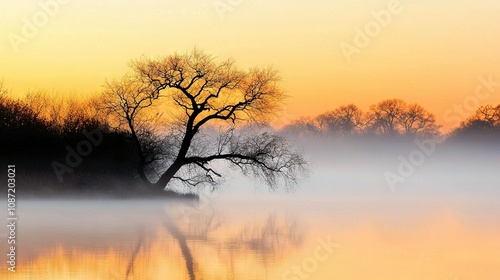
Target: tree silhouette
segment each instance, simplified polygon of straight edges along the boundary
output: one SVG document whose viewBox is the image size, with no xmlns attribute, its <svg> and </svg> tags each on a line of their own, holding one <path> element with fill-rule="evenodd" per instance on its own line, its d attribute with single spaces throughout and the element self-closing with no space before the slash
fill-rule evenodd
<svg viewBox="0 0 500 280">
<path fill-rule="evenodd" d="M 158 141 L 153 136 L 153 123 L 159 115 L 159 113 L 151 116 L 150 112 L 154 107 L 153 102 L 159 97 L 155 93 L 155 89 L 149 85 L 142 82 L 134 76 L 127 75 L 120 80 L 106 83 L 106 89 L 101 96 L 101 108 L 112 118 L 111 121 L 117 123 L 118 128 L 124 128 L 129 131 L 138 156 L 138 161 L 137 170 L 140 177 L 144 182 L 148 182 L 148 177 L 146 174 L 146 169 L 156 162 L 162 159 L 163 152 Z"/>
<path fill-rule="evenodd" d="M 281 131 L 284 135 L 291 136 L 307 137 L 317 135 L 319 134 L 319 130 L 316 123 L 313 119 L 305 117 L 303 117 L 299 119 L 294 121 L 287 125 L 282 128 Z"/>
<path fill-rule="evenodd" d="M 372 105 L 369 112 L 367 116 L 367 128 L 368 130 L 378 134 L 389 135 L 394 135 L 399 134 L 400 130 L 398 123 L 403 116 L 406 104 L 403 100 L 397 99 L 392 99 L 388 100 L 385 100 L 375 105 Z"/>
<path fill-rule="evenodd" d="M 421 106 L 417 104 L 408 104 L 399 99 L 388 99 L 370 107 L 370 111 L 367 115 L 367 125 L 366 130 L 376 134 L 387 135 L 392 136 L 402 134 L 412 136 L 435 136 L 439 134 L 439 127 L 436 123 L 436 120 L 434 115 L 426 110 Z"/>
<path fill-rule="evenodd" d="M 363 128 L 363 124 L 362 120 L 363 114 L 361 110 L 357 106 L 353 104 L 348 105 L 339 107 L 333 111 L 320 115 L 316 118 L 316 122 L 318 125 L 320 130 L 327 133 L 345 135 L 352 135 L 361 132 Z"/>
<path fill-rule="evenodd" d="M 365 114 L 355 105 L 351 104 L 339 107 L 332 111 L 320 115 L 314 118 L 301 118 L 285 126 L 280 131 L 287 136 L 303 137 L 318 136 L 322 134 L 337 137 L 359 135 L 368 135 L 372 134 L 388 136 L 393 136 L 404 135 L 412 137 L 434 137 L 440 134 L 435 116 L 418 104 L 408 104 L 399 99 L 389 99 L 381 102 L 370 107 L 370 111 Z"/>
<path fill-rule="evenodd" d="M 464 137 L 481 137 L 487 135 L 496 135 L 496 136 L 500 135 L 500 105 L 495 106 L 491 105 L 485 105 L 478 108 L 475 113 L 461 123 L 459 127 L 454 130 L 451 134 L 451 138 Z M 496 137 L 492 139 L 497 139 Z"/>
<path fill-rule="evenodd" d="M 110 115 L 124 123 L 135 141 L 140 160 L 139 168 L 145 183 L 162 190 L 174 178 L 190 186 L 209 183 L 216 184 L 218 178 L 222 176 L 213 166 L 214 161 L 223 161 L 237 168 L 246 175 L 252 175 L 261 179 L 272 188 L 282 181 L 287 185 L 296 182 L 297 176 L 305 168 L 306 162 L 285 140 L 270 131 L 249 128 L 253 125 L 266 121 L 278 111 L 285 96 L 278 84 L 280 79 L 276 70 L 269 68 L 264 69 L 252 68 L 246 71 L 238 69 L 232 60 L 217 62 L 213 57 L 197 50 L 188 53 L 171 55 L 163 58 L 152 59 L 142 58 L 132 64 L 133 72 L 122 79 L 107 84 L 103 99 L 107 105 L 107 110 Z M 166 113 L 176 117 L 175 122 L 169 124 L 169 128 L 164 126 L 159 130 L 148 130 L 148 132 L 166 136 L 169 140 L 161 145 L 175 148 L 173 153 L 167 153 L 172 158 L 164 157 L 164 163 L 168 163 L 166 169 L 154 168 L 157 179 L 154 183 L 144 170 L 148 163 L 143 149 L 141 127 L 152 122 L 151 116 Z M 207 133 L 209 127 L 217 127 L 217 135 Z"/>
<path fill-rule="evenodd" d="M 406 135 L 410 135 L 414 136 L 418 135 L 431 136 L 435 136 L 439 134 L 439 127 L 436 123 L 436 119 L 434 115 L 426 110 L 421 106 L 417 104 L 411 104 L 406 107 L 401 116 L 399 120 L 403 128 Z"/>
<path fill-rule="evenodd" d="M 20 135 L 22 133 L 27 133 L 34 134 L 39 131 L 45 129 L 45 124 L 43 119 L 38 116 L 40 115 L 29 106 L 20 100 L 14 100 L 8 97 L 8 90 L 4 88 L 2 84 L 0 84 L 0 130 L 5 131 L 5 135 L 14 131 Z"/>
<path fill-rule="evenodd" d="M 489 128 L 500 127 L 500 104 L 495 107 L 491 105 L 486 105 L 478 108 L 473 116 L 470 117 L 462 123 L 461 127 L 472 127 L 476 126 L 477 127 L 481 126 L 482 127 Z"/>
<path fill-rule="evenodd" d="M 3 104 L 4 100 L 6 99 L 8 94 L 8 90 L 5 87 L 3 83 L 3 81 L 1 81 L 0 84 L 0 104 Z"/>
</svg>

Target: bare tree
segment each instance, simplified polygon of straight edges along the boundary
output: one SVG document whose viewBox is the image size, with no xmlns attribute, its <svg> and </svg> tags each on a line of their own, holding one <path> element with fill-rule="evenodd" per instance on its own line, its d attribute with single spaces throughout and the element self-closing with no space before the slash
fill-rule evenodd
<svg viewBox="0 0 500 280">
<path fill-rule="evenodd" d="M 409 105 L 402 100 L 398 99 L 391 99 L 389 100 L 385 100 L 377 104 L 370 107 L 370 111 L 367 115 L 367 131 L 384 135 L 406 135 L 415 137 L 419 136 L 426 137 L 431 137 L 439 135 L 439 127 L 436 123 L 436 117 L 418 104 L 411 104 Z"/>
<path fill-rule="evenodd" d="M 263 180 L 271 187 L 276 187 L 279 182 L 287 184 L 296 182 L 297 176 L 306 166 L 304 159 L 288 144 L 280 137 L 269 131 L 240 131 L 242 126 L 259 123 L 267 120 L 277 112 L 285 95 L 278 85 L 280 79 L 277 72 L 270 68 L 264 69 L 254 68 L 244 71 L 237 68 L 232 60 L 218 62 L 211 56 L 199 51 L 195 50 L 189 53 L 171 55 L 163 58 L 153 59 L 144 58 L 132 63 L 133 73 L 121 80 L 107 84 L 104 94 L 108 111 L 120 120 L 125 122 L 134 139 L 140 139 L 136 124 L 141 121 L 141 112 L 146 112 L 151 108 L 153 113 L 166 112 L 177 117 L 176 128 L 182 127 L 182 132 L 173 136 L 179 142 L 172 160 L 164 170 L 157 170 L 158 178 L 154 184 L 158 189 L 162 189 L 173 179 L 177 179 L 190 186 L 207 183 L 216 184 L 215 178 L 223 176 L 213 167 L 213 162 L 223 161 L 239 169 L 246 175 L 252 175 Z M 203 130 L 212 125 L 220 128 L 219 136 L 215 142 L 207 142 L 208 137 Z M 139 157 L 145 156 L 138 143 Z M 144 168 L 145 159 L 141 158 L 140 168 Z M 152 107 L 163 102 L 166 106 Z M 141 176 L 144 180 L 151 181 L 145 176 Z"/>
<path fill-rule="evenodd" d="M 492 131 L 500 128 L 500 105 L 495 106 L 491 105 L 485 105 L 478 108 L 474 114 L 462 122 L 459 128 L 455 129 L 454 134 L 465 134 L 470 133 L 472 136 L 472 132 L 481 130 L 486 131 Z"/>
<path fill-rule="evenodd" d="M 38 113 L 33 110 L 30 106 L 21 99 L 13 99 L 8 96 L 8 90 L 3 86 L 3 82 L 0 82 L 0 128 L 3 129 L 21 130 L 34 132 L 43 129 L 44 125 L 44 120 L 40 118 Z"/>
<path fill-rule="evenodd" d="M 361 132 L 363 128 L 363 123 L 362 119 L 363 115 L 362 111 L 354 104 L 350 104 L 348 105 L 339 107 L 333 111 L 320 115 L 315 119 L 318 125 L 320 130 L 327 133 L 345 135 L 352 135 Z"/>
<path fill-rule="evenodd" d="M 137 170 L 140 177 L 145 183 L 149 184 L 149 180 L 145 170 L 148 165 L 158 159 L 149 152 L 155 150 L 150 143 L 152 138 L 152 131 L 148 124 L 151 118 L 149 113 L 154 106 L 153 103 L 158 97 L 154 89 L 132 76 L 128 75 L 119 80 L 106 83 L 105 91 L 103 92 L 101 102 L 101 107 L 111 118 L 111 122 L 115 124 L 118 128 L 124 128 L 129 131 L 138 156 L 138 163 Z"/>
<path fill-rule="evenodd" d="M 489 126 L 492 127 L 500 127 L 500 104 L 495 107 L 491 105 L 484 105 L 486 106 L 481 106 L 478 108 L 473 116 L 466 121 L 470 121 L 469 122 L 474 120 L 483 122 Z"/>
<path fill-rule="evenodd" d="M 436 123 L 436 119 L 434 115 L 426 110 L 421 106 L 417 104 L 411 104 L 406 107 L 404 111 L 401 115 L 399 120 L 405 134 L 407 135 L 418 136 L 416 135 L 430 137 L 439 135 L 439 127 Z"/>
<path fill-rule="evenodd" d="M 315 120 L 312 119 L 307 117 L 303 117 L 296 120 L 285 126 L 281 129 L 281 133 L 282 133 L 288 136 L 299 137 L 306 137 L 318 135 L 319 133 L 318 125 L 316 124 Z"/>
<path fill-rule="evenodd" d="M 35 117 L 47 119 L 46 110 L 50 101 L 46 94 L 44 92 L 40 91 L 28 91 L 28 92 L 23 100 L 24 104 L 28 107 L 33 111 Z"/>
<path fill-rule="evenodd" d="M 7 88 L 5 88 L 3 80 L 1 81 L 0 82 L 0 105 L 5 103 L 8 97 L 8 92 Z"/>
<path fill-rule="evenodd" d="M 367 115 L 367 129 L 375 133 L 386 135 L 395 135 L 400 133 L 400 128 L 398 122 L 403 116 L 406 104 L 403 100 L 397 99 L 391 99 L 389 100 L 385 100 L 375 105 L 372 105 L 368 114 Z"/>
</svg>

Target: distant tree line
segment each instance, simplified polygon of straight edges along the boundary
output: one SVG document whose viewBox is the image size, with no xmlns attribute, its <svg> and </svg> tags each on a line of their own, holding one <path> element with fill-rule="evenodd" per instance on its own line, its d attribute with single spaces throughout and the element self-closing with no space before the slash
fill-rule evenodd
<svg viewBox="0 0 500 280">
<path fill-rule="evenodd" d="M 353 104 L 341 106 L 333 110 L 319 115 L 313 118 L 302 118 L 285 125 L 281 130 L 285 135 L 297 137 L 320 136 L 344 137 L 353 136 L 367 136 L 396 137 L 412 139 L 419 138 L 445 137 L 452 138 L 463 138 L 475 135 L 494 135 L 500 133 L 500 106 L 485 105 L 478 108 L 476 112 L 464 121 L 448 135 L 443 135 L 437 122 L 435 115 L 418 104 L 409 104 L 400 99 L 387 99 L 371 106 L 368 112 L 363 112 L 360 108 Z"/>
<path fill-rule="evenodd" d="M 465 139 L 482 137 L 483 138 L 485 137 L 490 140 L 498 140 L 498 137 L 500 137 L 500 105 L 495 106 L 491 105 L 486 105 L 478 108 L 474 114 L 462 122 L 458 128 L 454 129 L 450 136 L 450 137 L 458 139 Z"/>
<path fill-rule="evenodd" d="M 56 190 L 58 186 L 65 190 L 70 187 L 80 189 L 110 188 L 111 181 L 122 188 L 134 188 L 144 183 L 144 178 L 161 178 L 161 173 L 167 170 L 163 164 L 167 158 L 174 162 L 177 154 L 173 149 L 186 143 L 183 125 L 166 128 L 156 121 L 163 116 L 155 107 L 166 104 L 152 104 L 157 97 L 145 94 L 134 79 L 110 82 L 102 94 L 90 98 L 62 97 L 41 92 L 28 92 L 24 98 L 13 98 L 4 86 L 0 83 L 0 162 L 7 164 L 17 164 L 21 170 L 20 180 L 25 180 L 25 191 L 30 191 L 34 188 Z M 343 138 L 368 136 L 416 138 L 443 137 L 434 115 L 418 104 L 409 104 L 399 99 L 389 99 L 373 105 L 364 113 L 354 104 L 342 106 L 313 118 L 302 118 L 287 125 L 277 132 L 292 137 L 326 136 Z M 199 143 L 189 148 L 188 156 L 201 173 L 188 169 L 185 173 L 194 172 L 194 177 L 177 178 L 193 185 L 209 181 L 221 175 L 208 165 L 208 160 L 220 158 L 228 159 L 245 172 L 255 172 L 273 180 L 277 179 L 265 172 L 272 172 L 274 168 L 287 168 L 287 164 L 302 164 L 301 159 L 292 153 L 288 154 L 292 162 L 280 162 L 284 166 L 274 165 L 275 156 L 260 158 L 260 153 L 270 155 L 267 147 L 276 153 L 289 153 L 280 138 L 264 133 L 259 136 L 238 131 L 233 127 L 208 126 Z M 480 107 L 446 137 L 456 139 L 483 136 L 493 139 L 500 137 L 500 106 L 487 105 Z M 65 173 L 63 183 L 58 182 L 53 166 L 54 161 L 64 163 L 68 156 L 68 147 L 74 150 L 85 137 L 87 132 L 99 130 L 106 139 L 89 154 L 80 165 Z M 220 119 L 233 123 L 245 118 L 244 111 L 239 115 L 223 115 L 218 112 L 231 112 L 227 104 L 214 103 L 212 110 L 214 115 L 203 113 L 205 119 Z M 175 95 L 173 101 L 181 104 L 189 120 L 202 103 L 190 105 L 189 96 Z M 218 154 L 201 156 L 189 155 L 192 151 L 202 154 L 212 145 Z M 254 161 L 261 165 L 262 169 L 244 169 Z M 182 123 L 182 119 L 173 119 L 174 124 Z M 176 179 L 179 174 L 173 173 L 172 178 Z M 252 113 L 260 114 L 258 108 Z M 180 86 L 172 82 L 171 87 Z"/>
</svg>

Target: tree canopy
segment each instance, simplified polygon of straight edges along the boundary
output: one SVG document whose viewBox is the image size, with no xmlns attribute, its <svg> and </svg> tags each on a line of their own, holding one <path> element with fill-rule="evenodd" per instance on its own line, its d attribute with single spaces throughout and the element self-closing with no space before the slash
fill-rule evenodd
<svg viewBox="0 0 500 280">
<path fill-rule="evenodd" d="M 282 130 L 285 134 L 300 135 L 312 135 L 319 134 L 335 136 L 371 135 L 390 136 L 425 137 L 434 137 L 440 134 L 439 130 L 440 126 L 436 124 L 436 119 L 434 115 L 418 104 L 408 104 L 404 101 L 399 99 L 387 99 L 371 106 L 369 112 L 363 113 L 360 108 L 353 104 L 341 106 L 331 111 L 321 114 L 314 118 L 302 118 L 284 127 Z"/>
<path fill-rule="evenodd" d="M 218 61 L 212 56 L 197 50 L 188 53 L 176 54 L 154 59 L 143 58 L 132 62 L 132 72 L 121 79 L 107 83 L 103 96 L 103 109 L 129 131 L 134 141 L 140 161 L 137 167 L 140 175 L 145 183 L 163 189 L 173 178 L 191 186 L 202 184 L 217 184 L 222 175 L 214 166 L 214 162 L 223 161 L 239 170 L 244 174 L 260 178 L 272 188 L 283 182 L 287 186 L 296 182 L 298 176 L 306 167 L 306 162 L 285 139 L 259 125 L 268 120 L 278 112 L 285 96 L 279 85 L 280 78 L 277 71 L 271 68 L 253 68 L 246 70 L 239 69 L 233 60 Z M 152 145 L 159 151 L 159 157 L 151 157 L 144 148 L 152 142 L 144 135 L 154 135 L 156 139 L 163 138 Z M 165 113 L 176 121 L 166 122 L 159 117 Z M 156 124 L 155 128 L 149 126 L 154 118 Z"/>
<path fill-rule="evenodd" d="M 492 139 L 497 140 L 500 135 L 500 105 L 495 106 L 491 105 L 485 105 L 479 107 L 474 113 L 460 124 L 460 126 L 451 133 L 451 137 L 458 138 L 482 137 L 488 135 L 493 136 L 497 136 Z"/>
</svg>

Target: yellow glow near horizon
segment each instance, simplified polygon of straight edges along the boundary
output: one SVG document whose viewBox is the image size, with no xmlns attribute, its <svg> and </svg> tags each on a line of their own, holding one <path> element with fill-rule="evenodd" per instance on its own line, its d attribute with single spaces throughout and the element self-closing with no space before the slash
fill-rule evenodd
<svg viewBox="0 0 500 280">
<path fill-rule="evenodd" d="M 300 274 L 286 273 L 297 267 L 302 267 L 302 273 L 307 272 L 303 267 L 306 262 L 314 257 L 315 251 L 321 245 L 316 238 L 333 234 L 332 239 L 341 245 L 331 253 L 313 270 L 307 275 L 312 279 L 452 279 L 459 276 L 464 279 L 488 279 L 494 275 L 498 275 L 498 251 L 499 247 L 498 224 L 490 224 L 475 228 L 465 223 L 452 211 L 442 210 L 422 220 L 407 220 L 407 223 L 393 224 L 377 221 L 368 216 L 365 222 L 345 227 L 318 229 L 311 233 L 300 248 L 279 247 L 284 253 L 278 257 L 266 259 L 258 250 L 247 248 L 238 249 L 225 247 L 226 243 L 217 243 L 217 237 L 202 241 L 189 241 L 188 246 L 193 257 L 195 274 L 199 279 L 228 279 L 232 276 L 238 279 L 297 279 Z M 21 261 L 17 272 L 13 275 L 6 270 L 0 272 L 0 276 L 10 275 L 10 279 L 123 279 L 129 270 L 128 279 L 189 279 L 186 269 L 186 265 L 177 241 L 164 231 L 159 230 L 155 238 L 136 248 L 138 240 L 123 240 L 117 243 L 123 247 L 115 248 L 111 243 L 108 249 L 96 250 L 92 247 L 73 245 L 68 246 L 58 245 L 45 251 L 33 252 L 34 248 L 25 248 L 27 253 L 36 253 L 36 257 L 30 260 Z M 324 222 L 319 218 L 310 220 L 315 224 Z M 222 232 L 222 237 L 233 236 L 228 232 Z M 280 236 L 271 236 L 272 239 L 279 240 Z M 262 232 L 252 232 L 260 237 Z M 137 250 L 135 258 L 131 256 Z"/>
<path fill-rule="evenodd" d="M 451 111 L 455 114 L 455 105 L 464 104 L 466 98 L 472 96 L 480 84 L 479 77 L 491 77 L 495 81 L 500 81 L 499 54 L 500 5 L 499 1 L 422 1 L 398 0 L 350 1 L 346 0 L 305 2 L 297 0 L 286 1 L 230 1 L 226 0 L 188 1 L 112 1 L 32 0 L 20 2 L 6 1 L 0 3 L 0 13 L 3 23 L 0 29 L 0 62 L 0 78 L 14 94 L 21 95 L 31 89 L 40 89 L 62 93 L 85 95 L 100 92 L 105 79 L 121 76 L 127 71 L 129 61 L 144 55 L 152 57 L 198 48 L 222 58 L 233 57 L 241 67 L 272 65 L 281 71 L 283 87 L 290 96 L 281 123 L 303 116 L 312 116 L 353 102 L 365 110 L 372 104 L 388 98 L 401 98 L 411 103 L 418 102 L 437 116 L 439 122 L 447 128 L 457 125 L 444 116 Z M 355 46 L 354 41 L 358 29 L 363 30 L 375 22 L 373 14 L 386 9 L 391 5 L 398 5 L 399 9 L 383 26 L 379 24 L 366 45 L 346 59 L 340 46 L 345 43 Z M 500 87 L 496 87 L 487 98 L 477 100 L 479 105 L 500 103 Z M 26 27 L 27 22 L 34 24 L 34 28 Z"/>
</svg>

